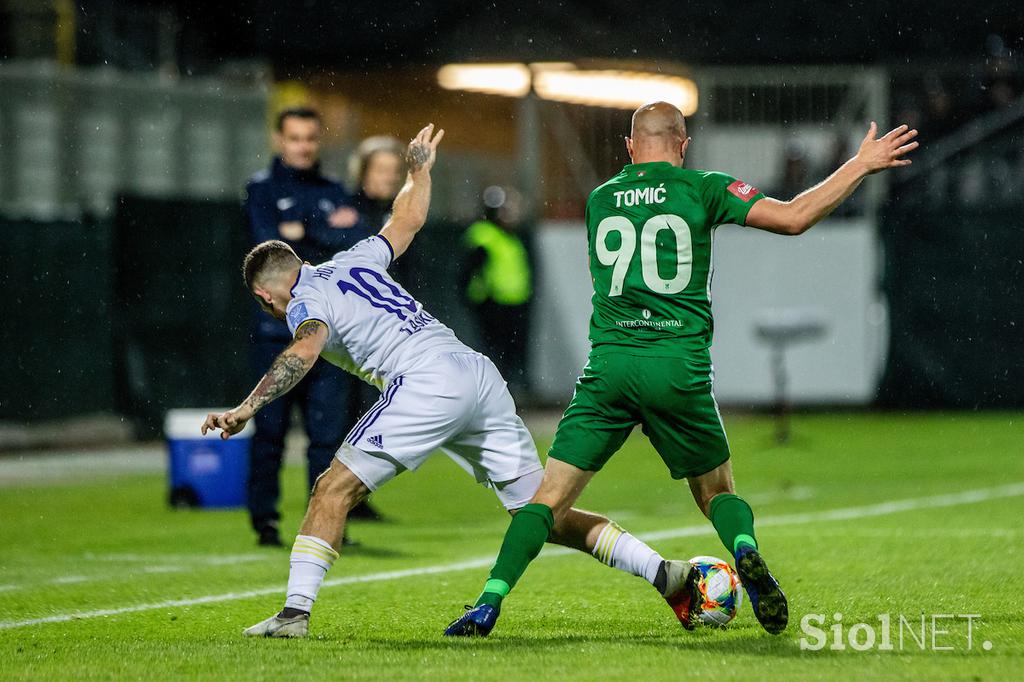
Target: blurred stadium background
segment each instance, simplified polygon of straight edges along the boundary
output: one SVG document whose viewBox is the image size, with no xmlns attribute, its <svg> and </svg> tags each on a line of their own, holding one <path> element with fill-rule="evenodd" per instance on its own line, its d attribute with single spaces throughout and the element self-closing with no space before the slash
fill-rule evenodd
<svg viewBox="0 0 1024 682">
<path fill-rule="evenodd" d="M 240 224 L 239 197 L 247 177 L 268 164 L 271 118 L 284 106 L 308 102 L 322 111 L 326 123 L 324 169 L 343 177 L 347 154 L 368 134 L 410 135 L 426 120 L 448 128 L 429 225 L 411 255 L 412 291 L 470 342 L 478 337 L 462 304 L 451 245 L 478 213 L 480 191 L 490 183 L 513 183 L 526 192 L 538 281 L 531 337 L 532 406 L 558 408 L 566 402 L 586 352 L 589 287 L 583 244 L 582 211 L 587 192 L 626 162 L 621 142 L 632 106 L 610 102 L 608 88 L 558 85 L 550 74 L 613 73 L 639 83 L 653 76 L 682 84 L 693 141 L 687 165 L 731 172 L 778 196 L 790 195 L 821 178 L 852 151 L 869 119 L 920 127 L 923 147 L 911 169 L 870 179 L 847 206 L 798 242 L 730 227 L 719 232 L 716 254 L 716 393 L 726 407 L 766 409 L 774 404 L 772 348 L 756 332 L 766 320 L 813 319 L 825 332 L 785 352 L 790 401 L 802 408 L 952 409 L 1013 408 L 1024 405 L 1024 230 L 1023 15 L 1013 3 L 863 2 L 838 21 L 808 1 L 687 7 L 656 0 L 634 9 L 605 2 L 515 3 L 502 7 L 472 3 L 239 3 L 6 0 L 0 10 L 0 272 L 5 289 L 0 366 L 0 449 L 8 452 L 50 444 L 156 437 L 168 408 L 231 404 L 247 389 L 248 305 L 236 272 L 245 241 Z M 481 83 L 442 69 L 459 64 L 504 65 Z"/>
</svg>

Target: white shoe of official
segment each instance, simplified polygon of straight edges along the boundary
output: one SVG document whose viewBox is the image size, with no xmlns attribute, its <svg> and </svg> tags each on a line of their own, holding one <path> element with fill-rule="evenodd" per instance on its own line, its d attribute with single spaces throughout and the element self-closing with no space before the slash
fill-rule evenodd
<svg viewBox="0 0 1024 682">
<path fill-rule="evenodd" d="M 242 635 L 248 637 L 302 638 L 308 636 L 309 614 L 305 613 L 297 616 L 286 618 L 280 617 L 276 614 L 244 630 Z"/>
</svg>

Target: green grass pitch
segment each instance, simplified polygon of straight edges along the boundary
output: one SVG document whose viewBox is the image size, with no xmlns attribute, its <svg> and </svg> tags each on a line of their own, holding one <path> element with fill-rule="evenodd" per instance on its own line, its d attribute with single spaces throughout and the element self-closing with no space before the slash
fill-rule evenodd
<svg viewBox="0 0 1024 682">
<path fill-rule="evenodd" d="M 790 597 L 791 623 L 784 635 L 772 637 L 761 631 L 747 605 L 728 629 L 684 632 L 649 585 L 577 553 L 542 553 L 507 601 L 497 628 L 487 640 L 448 641 L 439 632 L 477 594 L 508 521 L 493 497 L 441 456 L 416 473 L 403 475 L 374 498 L 391 523 L 353 525 L 352 534 L 363 546 L 341 555 L 314 611 L 310 639 L 303 641 L 245 640 L 239 631 L 280 608 L 287 574 L 287 551 L 255 548 L 243 512 L 175 512 L 166 507 L 163 475 L 138 475 L 0 488 L 0 679 L 186 679 L 545 680 L 635 679 L 640 680 L 1019 679 L 1024 669 L 1024 548 L 1024 414 L 894 416 L 863 414 L 803 415 L 794 419 L 794 438 L 787 447 L 772 444 L 770 420 L 756 416 L 727 419 L 739 492 L 754 506 L 762 549 Z M 589 487 L 580 505 L 604 512 L 669 556 L 726 555 L 716 535 L 695 508 L 684 483 L 671 481 L 645 438 L 636 434 Z M 295 532 L 305 503 L 299 467 L 286 470 L 285 536 Z M 801 619 L 810 613 L 823 615 L 828 645 L 820 651 L 801 650 Z M 847 630 L 860 621 L 857 643 L 866 643 L 870 626 L 877 642 L 866 652 L 850 648 Z M 880 614 L 890 614 L 892 650 L 879 650 Z M 832 650 L 836 613 L 842 613 L 843 650 Z M 969 649 L 966 619 L 942 617 L 973 615 Z M 922 614 L 926 625 L 923 651 L 918 641 Z M 904 617 L 902 650 L 896 624 Z"/>
</svg>

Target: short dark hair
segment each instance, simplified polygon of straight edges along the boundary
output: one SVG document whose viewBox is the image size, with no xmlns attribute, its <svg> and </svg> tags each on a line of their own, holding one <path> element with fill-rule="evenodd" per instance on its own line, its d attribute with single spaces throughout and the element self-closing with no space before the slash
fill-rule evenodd
<svg viewBox="0 0 1024 682">
<path fill-rule="evenodd" d="M 269 240 L 259 244 L 249 251 L 243 260 L 242 272 L 245 284 L 248 291 L 252 292 L 256 281 L 272 271 L 279 271 L 296 264 L 301 265 L 302 261 L 291 247 L 283 241 L 277 240 Z"/>
<path fill-rule="evenodd" d="M 321 123 L 321 116 L 316 110 L 309 107 L 302 106 L 287 108 L 279 112 L 276 119 L 276 129 L 278 133 L 283 132 L 284 123 L 287 118 L 297 118 L 316 121 L 318 124 Z"/>
</svg>

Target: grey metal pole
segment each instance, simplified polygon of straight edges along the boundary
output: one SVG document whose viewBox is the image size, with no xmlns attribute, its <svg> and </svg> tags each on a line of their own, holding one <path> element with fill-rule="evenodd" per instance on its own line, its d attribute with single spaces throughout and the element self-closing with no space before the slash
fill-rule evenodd
<svg viewBox="0 0 1024 682">
<path fill-rule="evenodd" d="M 541 142 L 541 120 L 540 103 L 535 93 L 531 92 L 519 100 L 519 109 L 517 118 L 518 134 L 517 186 L 527 199 L 526 213 L 525 217 L 527 222 L 532 222 L 538 217 L 543 200 Z"/>
<path fill-rule="evenodd" d="M 771 359 L 775 389 L 776 427 L 776 441 L 781 444 L 786 443 L 789 439 L 790 434 L 789 419 L 789 408 L 787 394 L 787 378 L 784 359 L 784 343 L 779 343 L 772 344 Z"/>
</svg>

